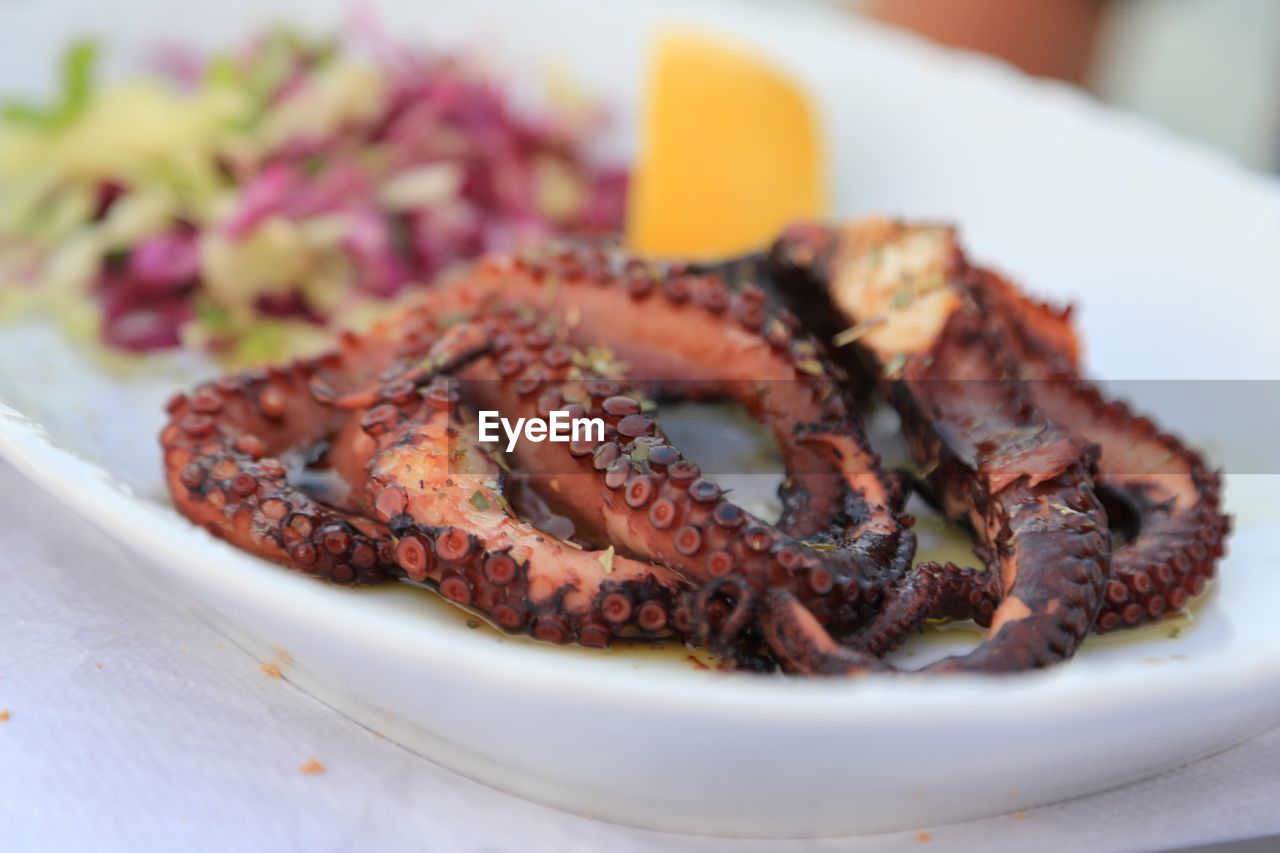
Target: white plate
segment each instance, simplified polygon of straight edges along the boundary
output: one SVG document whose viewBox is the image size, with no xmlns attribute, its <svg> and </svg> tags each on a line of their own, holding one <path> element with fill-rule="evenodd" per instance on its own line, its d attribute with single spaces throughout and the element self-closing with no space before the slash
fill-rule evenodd
<svg viewBox="0 0 1280 853">
<path fill-rule="evenodd" d="M 729 835 L 829 835 L 914 827 L 1018 809 L 1124 783 L 1222 748 L 1280 721 L 1280 522 L 1275 455 L 1268 447 L 1276 395 L 1267 383 L 1231 386 L 1142 382 L 1125 389 L 1158 405 L 1165 421 L 1212 445 L 1231 468 L 1226 499 L 1239 520 L 1219 587 L 1199 609 L 1192 630 L 1147 634 L 1142 642 L 1092 646 L 1070 664 L 1050 672 L 1001 679 L 909 677 L 810 682 L 698 672 L 677 658 L 553 649 L 475 631 L 420 591 L 360 592 L 326 586 L 250 558 L 185 523 L 163 501 L 155 439 L 166 392 L 208 369 L 190 358 L 162 360 L 128 377 L 105 373 L 42 324 L 0 329 L 0 453 L 86 518 L 137 550 L 160 582 L 172 584 L 260 657 L 286 661 L 285 674 L 331 704 L 422 754 L 504 789 L 570 809 L 647 827 Z M 777 4 L 473 0 L 466 4 L 382 4 L 397 32 L 447 41 L 488 40 L 516 70 L 555 58 L 621 107 L 620 147 L 629 139 L 645 41 L 669 17 L 699 21 L 753 43 L 811 85 L 827 123 L 841 215 L 873 210 L 958 220 L 973 251 L 1047 293 L 1079 298 L 1093 369 L 1120 379 L 1276 379 L 1280 352 L 1272 327 L 1280 310 L 1280 190 L 1142 125 L 1104 112 L 1066 89 L 1027 82 L 995 65 L 942 53 L 859 25 L 832 10 Z M 97 29 L 124 55 L 160 35 L 223 43 L 266 14 L 245 0 L 194 5 L 176 19 L 155 3 L 22 4 L 0 10 L 0 89 L 33 88 L 73 29 Z M 341 2 L 298 2 L 310 20 L 337 20 Z M 1204 405 L 1206 388 L 1223 402 Z"/>
</svg>

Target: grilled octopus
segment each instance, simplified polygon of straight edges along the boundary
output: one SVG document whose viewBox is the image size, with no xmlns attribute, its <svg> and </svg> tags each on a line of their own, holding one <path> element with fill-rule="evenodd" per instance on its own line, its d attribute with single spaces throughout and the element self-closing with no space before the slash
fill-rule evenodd
<svg viewBox="0 0 1280 853">
<path fill-rule="evenodd" d="M 733 503 L 669 442 L 647 410 L 649 399 L 618 370 L 574 343 L 576 325 L 553 316 L 554 300 L 533 298 L 548 278 L 534 270 L 587 257 L 577 255 L 482 263 L 472 277 L 362 337 L 348 336 L 332 356 L 213 381 L 170 403 L 170 422 L 162 435 L 171 492 L 180 510 L 210 530 L 262 556 L 341 582 L 375 583 L 391 577 L 433 583 L 446 598 L 482 612 L 500 627 L 552 641 L 603 645 L 613 638 L 679 638 L 713 648 L 742 662 L 762 662 L 754 602 L 767 586 L 784 583 L 832 624 L 855 624 L 873 615 L 880 592 L 908 571 L 915 545 L 894 479 L 883 475 L 813 341 L 760 321 L 761 295 L 729 292 L 718 278 L 693 280 L 726 298 L 688 306 L 710 325 L 738 324 L 719 355 L 752 360 L 733 369 L 770 380 L 757 387 L 741 382 L 727 392 L 774 425 L 793 460 L 789 520 L 781 528 L 755 518 Z M 485 407 L 512 417 L 544 416 L 556 409 L 605 421 L 604 439 L 555 445 L 519 444 L 514 460 L 549 502 L 573 519 L 580 535 L 565 542 L 517 518 L 502 491 L 503 471 L 475 438 L 474 412 Z M 288 454 L 330 467 L 349 488 L 340 500 L 321 504 L 288 478 Z M 647 351 L 669 358 L 663 337 L 637 341 L 628 353 L 642 363 Z M 556 267 L 564 286 L 602 287 L 590 277 Z M 852 542 L 850 548 L 811 548 L 801 534 Z M 706 352 L 683 355 L 691 369 Z"/>
<path fill-rule="evenodd" d="M 926 473 L 923 490 L 951 520 L 968 524 L 991 571 L 981 573 L 952 568 L 945 582 L 890 598 L 901 632 L 917 628 L 916 611 L 954 618 L 971 618 L 990 627 L 990 638 L 964 661 L 942 661 L 942 668 L 1018 669 L 1049 664 L 1071 656 L 1089 631 L 1134 626 L 1181 608 L 1206 586 L 1222 553 L 1231 522 L 1220 510 L 1219 479 L 1195 452 L 1116 401 L 1110 401 L 1078 372 L 1078 345 L 1066 311 L 1030 299 L 1001 277 L 968 263 L 951 228 L 870 219 L 835 228 L 805 225 L 791 227 L 772 248 L 770 261 L 782 290 L 810 317 L 835 317 L 844 328 L 833 339 L 852 350 L 862 369 L 878 377 L 901 419 L 916 461 Z M 1111 548 L 1109 505 L 1128 521 L 1129 542 Z M 792 631 L 811 644 L 826 641 L 812 624 Z"/>
<path fill-rule="evenodd" d="M 990 638 L 970 654 L 934 664 L 936 670 L 1010 671 L 1069 658 L 1087 632 L 1155 619 L 1201 589 L 1222 549 L 1221 538 L 1185 543 L 1188 525 L 1227 524 L 1217 512 L 1217 480 L 1196 456 L 1120 406 L 1098 424 L 1089 385 L 1076 373 L 1076 342 L 1065 315 L 1027 299 L 1002 280 L 968 267 L 948 231 L 866 222 L 838 230 L 798 226 L 779 239 L 766 270 L 804 313 L 821 304 L 857 330 L 855 371 L 877 370 L 917 457 L 931 471 L 922 486 L 948 517 L 971 525 L 990 570 L 928 563 L 912 568 L 915 546 L 903 477 L 883 470 L 858 421 L 868 384 L 852 380 L 795 318 L 737 275 L 631 258 L 614 250 L 569 245 L 485 260 L 363 336 L 345 335 L 332 355 L 219 379 L 173 399 L 161 440 L 169 489 L 178 510 L 213 533 L 265 558 L 340 583 L 419 582 L 501 627 L 551 642 L 606 646 L 615 639 L 674 639 L 711 649 L 740 667 L 846 675 L 888 668 L 880 659 L 933 617 L 972 618 L 991 627 Z M 654 401 L 693 397 L 731 398 L 772 429 L 784 456 L 783 515 L 772 524 L 741 509 L 663 434 Z M 478 440 L 477 413 L 485 409 L 514 418 L 548 417 L 553 410 L 603 423 L 603 434 L 560 443 L 520 441 L 508 458 Z M 1129 506 L 1141 529 L 1113 555 L 1106 505 Z M 1160 454 L 1162 480 L 1133 475 L 1127 453 Z M 302 483 L 313 469 L 330 469 L 337 485 L 318 497 Z M 1112 438 L 1137 425 L 1150 433 L 1144 450 Z M 571 521 L 572 535 L 550 534 L 549 511 Z M 1042 391 L 1019 379 L 1049 377 Z"/>
</svg>

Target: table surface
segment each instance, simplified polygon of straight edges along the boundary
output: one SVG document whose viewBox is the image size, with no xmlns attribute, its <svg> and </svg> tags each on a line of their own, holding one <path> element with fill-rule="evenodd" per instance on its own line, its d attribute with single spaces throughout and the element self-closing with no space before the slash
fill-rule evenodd
<svg viewBox="0 0 1280 853">
<path fill-rule="evenodd" d="M 651 833 L 560 812 L 501 793 L 441 768 L 327 708 L 254 659 L 152 585 L 137 559 L 0 462 L 0 847 L 7 849 L 360 849 L 630 851 L 968 849 L 978 845 L 989 851 L 1040 849 L 1147 850 L 1280 834 L 1280 728 L 1211 758 L 1123 789 L 1013 815 L 879 836 L 794 842 L 742 842 Z M 939 768 L 963 784 L 965 768 Z"/>
</svg>

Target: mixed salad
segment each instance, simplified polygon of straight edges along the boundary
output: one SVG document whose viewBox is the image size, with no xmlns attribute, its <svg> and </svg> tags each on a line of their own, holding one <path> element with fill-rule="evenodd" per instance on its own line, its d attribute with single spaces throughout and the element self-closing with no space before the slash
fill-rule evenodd
<svg viewBox="0 0 1280 853">
<path fill-rule="evenodd" d="M 81 334 L 131 352 L 194 345 L 235 361 L 261 361 L 314 347 L 328 325 L 375 313 L 381 304 L 479 254 L 566 233 L 613 233 L 621 227 L 628 174 L 590 155 L 603 124 L 600 110 L 568 100 L 523 110 L 505 88 L 468 57 L 388 46 L 366 49 L 280 30 L 265 34 L 240 50 L 194 59 L 187 52 L 170 51 L 153 77 L 99 87 L 95 73 L 98 47 L 78 42 L 65 56 L 60 94 L 51 106 L 9 102 L 0 113 L 0 304 L 49 302 Z"/>
</svg>

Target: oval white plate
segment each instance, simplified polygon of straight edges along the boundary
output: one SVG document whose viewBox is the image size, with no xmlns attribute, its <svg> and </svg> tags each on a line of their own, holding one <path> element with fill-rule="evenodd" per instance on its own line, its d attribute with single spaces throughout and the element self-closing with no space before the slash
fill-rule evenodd
<svg viewBox="0 0 1280 853">
<path fill-rule="evenodd" d="M 811 682 L 699 672 L 676 658 L 552 649 L 472 630 L 423 592 L 356 592 L 330 587 L 254 560 L 185 523 L 164 504 L 155 443 L 163 397 L 209 368 L 187 357 L 160 360 L 127 378 L 105 373 L 43 324 L 0 329 L 0 453 L 93 523 L 137 549 L 161 583 L 171 583 L 237 639 L 335 707 L 431 758 L 504 789 L 576 811 L 653 828 L 734 835 L 830 835 L 904 828 L 1012 810 L 1122 784 L 1224 747 L 1280 721 L 1279 512 L 1276 457 L 1266 446 L 1277 411 L 1273 386 L 1175 383 L 1168 380 L 1274 377 L 1280 355 L 1272 330 L 1280 302 L 1280 192 L 1200 151 L 1100 110 L 1065 89 L 1027 82 L 992 64 L 948 55 L 856 24 L 833 10 L 729 3 L 474 0 L 467 4 L 382 4 L 393 29 L 406 35 L 497 45 L 508 69 L 528 69 L 554 58 L 620 107 L 619 147 L 630 137 L 645 42 L 673 16 L 730 33 L 776 58 L 812 88 L 827 123 L 841 215 L 874 210 L 961 221 L 972 250 L 1049 294 L 1079 298 L 1092 365 L 1102 376 L 1140 380 L 1124 390 L 1157 405 L 1164 421 L 1213 446 L 1230 470 L 1227 502 L 1239 520 L 1219 587 L 1200 608 L 1193 629 L 1148 634 L 1142 642 L 1096 645 L 1057 671 L 1002 679 L 910 677 Z M 51 69 L 57 49 L 75 28 L 97 29 L 124 55 L 160 35 L 223 43 L 270 15 L 246 0 L 198 5 L 176 20 L 154 2 L 70 7 L 58 2 L 0 10 L 0 32 L 24 33 L 0 67 L 0 88 L 35 87 L 31 69 Z M 342 3 L 275 3 L 315 21 L 336 21 Z"/>
</svg>

